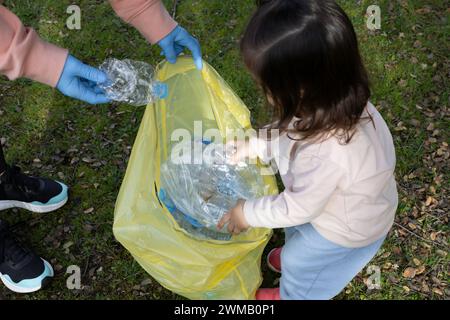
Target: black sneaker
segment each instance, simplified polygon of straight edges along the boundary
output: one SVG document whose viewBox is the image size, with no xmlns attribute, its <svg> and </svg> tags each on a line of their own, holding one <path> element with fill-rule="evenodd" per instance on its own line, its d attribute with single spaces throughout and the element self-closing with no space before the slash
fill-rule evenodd
<svg viewBox="0 0 450 320">
<path fill-rule="evenodd" d="M 0 280 L 4 283 L 6 287 L 15 292 L 20 293 L 27 293 L 34 292 L 42 288 L 54 275 L 53 269 L 49 263 L 35 254 L 30 249 L 26 248 L 17 241 L 8 229 L 7 224 L 0 220 Z"/>
<path fill-rule="evenodd" d="M 43 213 L 53 211 L 63 206 L 68 201 L 68 188 L 65 184 L 49 179 L 28 176 L 22 173 L 19 167 L 15 166 L 9 167 L 0 176 L 0 210 L 8 209 L 14 207 L 23 208 L 35 212 Z"/>
</svg>

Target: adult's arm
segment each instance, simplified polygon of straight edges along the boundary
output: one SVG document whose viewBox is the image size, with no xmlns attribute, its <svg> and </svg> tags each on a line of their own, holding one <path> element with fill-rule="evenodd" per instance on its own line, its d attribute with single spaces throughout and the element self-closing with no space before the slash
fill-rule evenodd
<svg viewBox="0 0 450 320">
<path fill-rule="evenodd" d="M 26 27 L 21 23 L 20 19 L 5 7 L 0 4 L 0 74 L 6 75 L 11 81 L 17 78 L 24 77 L 55 87 L 60 77 L 68 54 L 68 51 L 42 40 L 33 29 Z"/>
<path fill-rule="evenodd" d="M 108 0 L 116 13 L 121 19 L 135 27 L 150 43 L 154 44 L 156 43 L 170 33 L 177 25 L 177 24 L 167 11 L 163 4 L 160 0 Z"/>
</svg>

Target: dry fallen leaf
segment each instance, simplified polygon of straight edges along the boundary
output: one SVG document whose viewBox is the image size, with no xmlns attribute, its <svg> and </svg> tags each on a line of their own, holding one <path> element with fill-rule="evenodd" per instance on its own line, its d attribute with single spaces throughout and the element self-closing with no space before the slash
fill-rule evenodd
<svg viewBox="0 0 450 320">
<path fill-rule="evenodd" d="M 426 282 L 424 282 L 422 283 L 422 287 L 421 291 L 425 293 L 429 293 L 430 290 L 428 284 L 427 286 Z"/>
<path fill-rule="evenodd" d="M 415 230 L 417 228 L 416 225 L 410 222 L 411 223 L 408 223 L 409 228 L 413 230 Z"/>
<path fill-rule="evenodd" d="M 383 269 L 385 270 L 389 270 L 391 268 L 392 264 L 393 263 L 387 262 L 383 265 Z"/>
<path fill-rule="evenodd" d="M 436 232 L 432 232 L 430 235 L 430 239 L 433 241 L 435 241 L 437 237 L 438 233 Z"/>
<path fill-rule="evenodd" d="M 417 268 L 415 274 L 416 272 L 416 275 L 422 274 L 426 269 L 424 265 L 422 265 Z"/>
<path fill-rule="evenodd" d="M 416 273 L 416 269 L 411 267 L 409 267 L 405 269 L 403 273 L 403 277 L 412 279 L 413 278 L 415 277 Z"/>
<path fill-rule="evenodd" d="M 446 257 L 448 254 L 446 251 L 438 249 L 436 252 L 441 256 Z"/>
<path fill-rule="evenodd" d="M 90 208 L 89 208 L 85 210 L 84 211 L 85 214 L 88 214 L 93 212 L 94 210 L 94 208 L 92 207 Z"/>
<path fill-rule="evenodd" d="M 431 8 L 427 7 L 423 7 L 425 8 L 420 8 L 414 11 L 417 13 L 420 14 L 427 14 L 431 12 Z"/>
<path fill-rule="evenodd" d="M 442 290 L 441 290 L 438 288 L 433 288 L 433 290 L 432 291 L 437 294 L 442 296 L 443 294 Z"/>
<path fill-rule="evenodd" d="M 96 160 L 89 158 L 91 157 L 84 157 L 83 156 L 82 161 L 86 163 L 91 163 L 95 161 Z"/>
<path fill-rule="evenodd" d="M 140 285 L 143 286 L 144 286 L 152 284 L 153 280 L 152 282 L 152 279 L 148 278 L 146 279 L 145 279 L 142 281 Z"/>
<path fill-rule="evenodd" d="M 63 249 L 67 249 L 71 247 L 74 243 L 71 241 L 66 242 L 63 246 Z"/>
</svg>

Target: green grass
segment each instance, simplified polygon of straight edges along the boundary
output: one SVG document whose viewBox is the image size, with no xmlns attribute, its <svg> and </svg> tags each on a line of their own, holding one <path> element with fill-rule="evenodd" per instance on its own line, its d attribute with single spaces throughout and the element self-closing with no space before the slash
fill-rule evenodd
<svg viewBox="0 0 450 320">
<path fill-rule="evenodd" d="M 141 285 L 148 276 L 113 237 L 112 228 L 114 204 L 126 167 L 127 161 L 144 109 L 121 104 L 90 106 L 63 96 L 54 89 L 23 79 L 12 82 L 0 78 L 0 136 L 6 140 L 5 151 L 9 162 L 18 164 L 30 173 L 64 180 L 71 188 L 71 200 L 63 209 L 47 215 L 31 214 L 22 210 L 2 211 L 1 218 L 9 221 L 21 239 L 33 246 L 39 254 L 50 260 L 56 269 L 56 277 L 47 289 L 28 295 L 16 295 L 0 286 L 0 299 L 163 299 L 180 297 L 162 288 L 154 279 Z M 400 202 L 396 223 L 381 251 L 371 264 L 382 267 L 382 289 L 368 291 L 363 281 L 368 275 L 363 270 L 337 299 L 448 299 L 449 248 L 448 229 L 448 153 L 449 103 L 448 60 L 449 12 L 445 1 L 398 1 L 339 1 L 352 19 L 359 37 L 361 50 L 370 73 L 372 84 L 372 101 L 381 111 L 393 133 L 397 151 L 397 179 L 399 184 Z M 121 22 L 105 1 L 76 1 L 82 10 L 82 30 L 69 30 L 65 27 L 66 9 L 71 1 L 38 0 L 32 1 L 19 0 L 5 2 L 26 24 L 36 29 L 43 38 L 69 49 L 72 54 L 89 64 L 98 65 L 107 57 L 141 60 L 155 64 L 160 61 L 159 50 L 147 44 L 137 31 Z M 179 0 L 176 10 L 176 20 L 199 38 L 205 58 L 229 83 L 252 111 L 253 124 L 261 125 L 270 119 L 261 95 L 239 58 L 238 40 L 254 7 L 252 0 Z M 365 28 L 365 11 L 369 4 L 379 4 L 382 12 L 382 28 L 374 33 Z M 82 290 L 67 290 L 65 269 L 71 265 L 79 265 L 82 271 Z M 419 268 L 418 262 L 426 269 L 412 279 L 403 277 L 403 271 L 408 267 Z M 274 286 L 277 282 L 276 276 L 263 267 L 264 286 Z M 282 233 L 276 232 L 266 251 L 282 242 Z M 173 1 L 167 0 L 167 7 L 172 11 Z"/>
</svg>

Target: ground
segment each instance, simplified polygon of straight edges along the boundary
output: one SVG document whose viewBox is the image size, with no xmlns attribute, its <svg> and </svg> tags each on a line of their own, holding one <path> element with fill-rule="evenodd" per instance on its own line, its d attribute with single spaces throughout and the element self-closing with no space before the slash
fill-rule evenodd
<svg viewBox="0 0 450 320">
<path fill-rule="evenodd" d="M 1 213 L 1 218 L 10 222 L 21 239 L 33 246 L 40 255 L 49 259 L 55 267 L 56 277 L 46 289 L 30 295 L 16 295 L 0 285 L 0 299 L 152 299 L 181 298 L 161 287 L 145 273 L 126 250 L 113 238 L 112 229 L 114 204 L 144 109 L 121 104 L 91 106 L 71 99 L 44 85 L 26 80 L 7 81 L 3 76 L 0 80 L 0 136 L 9 162 L 17 164 L 32 174 L 50 177 L 64 181 L 71 187 L 71 199 L 63 209 L 47 215 L 31 214 L 22 210 L 9 210 Z M 393 134 L 397 152 L 397 177 L 400 201 L 394 226 L 380 252 L 371 263 L 381 269 L 381 289 L 368 290 L 364 282 L 370 276 L 364 269 L 336 299 L 448 299 L 449 251 L 448 225 L 449 155 L 449 85 L 448 2 L 411 0 L 385 1 L 339 1 L 351 18 L 357 31 L 363 56 L 370 73 L 373 95 L 371 99 L 386 120 Z M 10 0 L 5 3 L 26 24 L 36 29 L 43 38 L 68 49 L 75 56 L 89 64 L 98 65 L 107 57 L 139 59 L 155 64 L 161 60 L 158 48 L 148 45 L 138 32 L 119 20 L 105 1 L 75 1 L 81 7 L 81 30 L 70 30 L 65 27 L 66 9 L 73 1 L 39 0 Z M 204 57 L 229 83 L 252 111 L 253 123 L 259 125 L 270 119 L 261 95 L 239 59 L 238 41 L 248 18 L 254 8 L 254 0 L 167 0 L 165 5 L 181 24 L 197 36 L 201 43 Z M 75 264 L 81 267 L 83 290 L 66 289 L 66 268 Z M 373 4 L 381 6 L 381 30 L 369 31 L 366 27 L 366 8 Z M 277 286 L 278 278 L 263 266 L 264 286 Z M 276 232 L 266 251 L 282 242 L 282 233 Z"/>
</svg>

